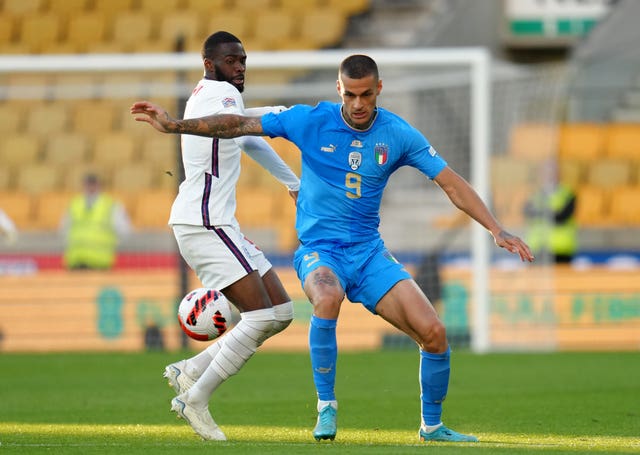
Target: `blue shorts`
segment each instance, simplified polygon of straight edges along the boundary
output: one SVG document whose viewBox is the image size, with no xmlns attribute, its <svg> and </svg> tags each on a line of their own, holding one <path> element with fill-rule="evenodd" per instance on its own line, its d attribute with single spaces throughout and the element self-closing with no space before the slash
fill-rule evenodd
<svg viewBox="0 0 640 455">
<path fill-rule="evenodd" d="M 296 251 L 294 257 L 294 267 L 303 286 L 309 273 L 321 266 L 329 267 L 337 276 L 350 301 L 360 303 L 372 313 L 376 314 L 375 307 L 382 297 L 399 281 L 412 278 L 403 265 L 399 263 L 385 247 L 381 238 L 370 242 L 365 242 L 347 246 L 335 244 L 329 242 L 312 244 L 308 246 L 302 245 Z"/>
</svg>

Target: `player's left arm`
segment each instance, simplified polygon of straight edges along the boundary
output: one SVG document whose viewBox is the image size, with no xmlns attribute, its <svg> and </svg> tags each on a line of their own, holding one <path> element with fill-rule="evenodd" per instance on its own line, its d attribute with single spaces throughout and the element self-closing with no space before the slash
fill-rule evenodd
<svg viewBox="0 0 640 455">
<path fill-rule="evenodd" d="M 492 235 L 496 244 L 501 247 L 506 249 L 511 252 L 519 255 L 522 260 L 531 262 L 534 258 L 528 245 L 520 238 L 507 232 L 493 215 L 489 209 L 477 193 L 467 181 L 447 166 L 433 179 L 443 190 L 455 206 L 464 212 L 488 230 Z"/>
</svg>

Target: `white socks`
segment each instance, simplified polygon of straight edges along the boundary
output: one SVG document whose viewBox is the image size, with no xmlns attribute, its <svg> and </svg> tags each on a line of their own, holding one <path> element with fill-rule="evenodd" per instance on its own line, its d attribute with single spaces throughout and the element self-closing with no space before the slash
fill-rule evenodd
<svg viewBox="0 0 640 455">
<path fill-rule="evenodd" d="M 188 392 L 189 403 L 199 404 L 208 403 L 211 395 L 220 384 L 231 376 L 237 373 L 255 352 L 260 345 L 267 339 L 273 330 L 274 322 L 274 308 L 269 308 L 242 313 L 240 322 L 229 331 L 220 342 L 216 342 L 205 350 L 209 356 L 209 350 L 219 349 L 219 351 L 194 385 Z M 215 348 L 211 347 L 215 345 L 222 345 Z"/>
</svg>

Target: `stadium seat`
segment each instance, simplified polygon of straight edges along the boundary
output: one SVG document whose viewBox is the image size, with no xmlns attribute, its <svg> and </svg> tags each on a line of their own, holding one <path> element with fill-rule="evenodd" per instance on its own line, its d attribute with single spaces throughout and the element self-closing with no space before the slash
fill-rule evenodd
<svg viewBox="0 0 640 455">
<path fill-rule="evenodd" d="M 87 10 L 92 0 L 48 0 L 46 7 L 46 11 L 57 14 L 63 16 L 67 16 L 72 17 L 75 15 L 80 14 Z"/>
<path fill-rule="evenodd" d="M 255 17 L 255 34 L 253 38 L 254 42 L 260 43 L 263 49 L 268 50 L 280 49 L 285 48 L 290 42 L 295 42 L 294 33 L 296 21 L 294 16 L 285 10 L 265 10 Z"/>
<path fill-rule="evenodd" d="M 142 142 L 141 155 L 140 159 L 144 164 L 153 169 L 160 175 L 168 172 L 177 178 L 180 164 L 178 160 L 180 160 L 180 156 L 177 147 L 179 146 L 178 137 L 167 135 L 161 135 L 155 134 Z"/>
<path fill-rule="evenodd" d="M 107 189 L 110 188 L 111 182 L 111 174 L 110 170 L 99 167 L 91 163 L 82 163 L 67 169 L 63 174 L 63 180 L 61 186 L 61 190 L 64 191 L 78 192 L 82 191 L 84 177 L 90 173 L 97 175 L 102 183 L 103 188 Z"/>
<path fill-rule="evenodd" d="M 149 43 L 152 37 L 153 18 L 146 14 L 139 12 L 122 12 L 114 16 L 111 37 L 112 43 L 120 48 L 122 52 L 129 52 L 141 50 Z"/>
<path fill-rule="evenodd" d="M 8 15 L 4 14 L 4 15 L 0 14 L 0 50 L 4 48 L 5 44 L 12 41 L 17 28 L 16 25 L 16 20 L 12 17 Z"/>
<path fill-rule="evenodd" d="M 297 13 L 301 12 L 305 10 L 318 8 L 323 7 L 325 3 L 324 0 L 279 0 L 279 7 L 284 10 Z"/>
<path fill-rule="evenodd" d="M 303 13 L 300 22 L 300 38 L 303 43 L 312 43 L 314 48 L 321 48 L 338 45 L 343 38 L 346 30 L 347 22 L 347 17 L 338 11 L 330 9 L 322 9 L 308 10 Z"/>
<path fill-rule="evenodd" d="M 78 133 L 90 135 L 100 135 L 112 132 L 114 128 L 116 113 L 113 101 L 103 100 L 84 100 L 75 103 L 72 109 L 71 130 Z"/>
<path fill-rule="evenodd" d="M 23 128 L 24 114 L 17 103 L 13 103 L 9 101 L 0 102 L 0 134 L 12 134 L 19 133 Z"/>
<path fill-rule="evenodd" d="M 603 125 L 594 123 L 565 123 L 560 126 L 559 133 L 559 157 L 562 159 L 571 159 L 587 161 L 598 159 L 604 155 L 604 149 L 605 129 Z"/>
<path fill-rule="evenodd" d="M 565 184 L 573 188 L 575 188 L 584 183 L 585 166 L 583 161 L 575 159 L 560 159 L 559 164 L 558 162 L 560 180 Z"/>
<path fill-rule="evenodd" d="M 526 185 L 533 182 L 535 175 L 536 168 L 529 160 L 517 158 L 510 155 L 499 155 L 491 157 L 491 181 L 493 186 L 497 188 L 506 189 Z"/>
<path fill-rule="evenodd" d="M 26 132 L 44 138 L 48 137 L 52 134 L 58 133 L 66 130 L 69 123 L 69 115 L 67 105 L 63 103 L 51 102 L 40 104 L 33 107 L 27 114 Z"/>
<path fill-rule="evenodd" d="M 598 186 L 588 185 L 582 185 L 576 191 L 576 220 L 579 226 L 601 226 L 607 224 L 609 216 L 609 205 L 610 201 L 609 194 L 602 188 Z"/>
<path fill-rule="evenodd" d="M 527 159 L 533 161 L 541 161 L 554 156 L 556 149 L 556 127 L 549 124 L 524 123 L 517 125 L 512 129 L 508 149 L 510 155 L 519 158 Z"/>
<path fill-rule="evenodd" d="M 155 176 L 153 170 L 149 163 L 134 163 L 124 164 L 115 168 L 112 174 L 112 182 L 111 186 L 115 191 L 122 192 L 136 192 L 154 188 Z"/>
<path fill-rule="evenodd" d="M 85 13 L 72 15 L 69 19 L 68 25 L 64 39 L 66 44 L 74 47 L 77 52 L 87 52 L 91 43 L 101 43 L 105 39 L 106 31 L 106 18 L 102 14 L 94 12 L 87 12 Z"/>
<path fill-rule="evenodd" d="M 2 11 L 9 14 L 13 16 L 22 16 L 30 14 L 36 14 L 44 9 L 45 0 L 3 0 L 2 5 Z"/>
<path fill-rule="evenodd" d="M 640 160 L 640 125 L 636 124 L 611 124 L 606 127 L 605 142 L 604 147 L 606 151 L 606 155 L 610 158 L 615 158 L 631 160 Z"/>
<path fill-rule="evenodd" d="M 136 228 L 141 229 L 164 230 L 168 229 L 167 224 L 171 207 L 175 198 L 175 191 L 161 190 L 149 190 L 138 193 L 135 200 L 135 208 L 133 218 L 133 223 Z"/>
<path fill-rule="evenodd" d="M 21 191 L 11 191 L 7 192 L 0 192 L 0 206 L 11 219 L 19 230 L 28 230 L 32 228 L 33 202 L 31 194 Z"/>
<path fill-rule="evenodd" d="M 45 163 L 52 165 L 53 167 L 66 166 L 73 166 L 85 162 L 89 155 L 89 142 L 87 137 L 80 133 L 62 133 L 53 136 L 45 143 L 43 159 Z"/>
<path fill-rule="evenodd" d="M 33 228 L 39 230 L 57 230 L 74 194 L 66 191 L 46 191 L 34 198 L 34 211 Z"/>
<path fill-rule="evenodd" d="M 161 17 L 158 37 L 156 42 L 164 43 L 163 46 L 169 51 L 175 49 L 176 40 L 181 36 L 187 42 L 192 42 L 196 40 L 202 41 L 204 40 L 200 25 L 201 19 L 197 12 L 176 12 L 171 14 L 167 14 Z"/>
<path fill-rule="evenodd" d="M 631 184 L 632 172 L 632 167 L 629 161 L 617 159 L 603 159 L 590 163 L 587 169 L 587 176 L 586 180 L 588 184 L 603 187 L 601 188 L 609 189 L 620 186 L 625 186 Z"/>
<path fill-rule="evenodd" d="M 125 133 L 119 132 L 115 132 L 102 135 L 96 138 L 96 143 L 95 143 L 92 163 L 101 168 L 105 168 L 111 170 L 128 163 L 132 163 L 136 158 L 137 149 L 133 138 Z"/>
<path fill-rule="evenodd" d="M 272 193 L 261 188 L 253 188 L 243 187 L 238 189 L 237 194 L 237 206 L 236 215 L 238 220 L 242 226 L 251 227 L 272 227 L 277 217 L 275 199 Z"/>
<path fill-rule="evenodd" d="M 40 14 L 26 17 L 22 20 L 19 37 L 20 43 L 28 47 L 31 53 L 46 53 L 50 45 L 56 45 L 59 41 L 61 34 L 61 26 L 59 16 L 55 14 Z"/>
<path fill-rule="evenodd" d="M 224 15 L 228 14 L 227 4 L 227 0 L 184 0 L 183 10 L 211 16 Z M 227 30 L 231 32 L 233 29 L 224 27 L 219 30 Z M 212 33 L 218 30 L 218 29 L 211 31 Z"/>
<path fill-rule="evenodd" d="M 104 0 L 102 1 L 96 1 L 92 2 L 92 10 L 97 12 L 105 16 L 108 21 L 112 20 L 115 16 L 126 13 L 134 9 L 135 4 L 135 0 Z"/>
<path fill-rule="evenodd" d="M 200 49 L 205 39 L 211 34 L 221 30 L 229 31 L 238 37 L 243 43 L 247 51 L 256 50 L 246 44 L 251 40 L 253 32 L 249 25 L 249 18 L 241 12 L 233 10 L 222 10 L 219 14 L 215 14 L 205 20 L 203 32 L 201 37 L 194 44 Z"/>
<path fill-rule="evenodd" d="M 273 9 L 277 6 L 277 0 L 229 0 L 228 4 L 227 2 L 228 7 L 239 10 L 243 11 L 246 13 L 254 15 L 259 11 L 261 14 L 266 11 Z"/>
<path fill-rule="evenodd" d="M 327 0 L 326 8 L 335 10 L 339 11 L 348 16 L 365 12 L 370 6 L 370 0 Z"/>
<path fill-rule="evenodd" d="M 5 166 L 1 166 L 0 169 L 0 192 L 5 192 L 10 190 L 12 186 L 12 170 Z"/>
<path fill-rule="evenodd" d="M 16 134 L 0 137 L 0 161 L 3 167 L 14 169 L 34 163 L 40 159 L 41 140 L 33 135 L 21 134 Z"/>
<path fill-rule="evenodd" d="M 149 14 L 157 18 L 165 16 L 165 17 L 169 17 L 178 11 L 184 11 L 187 9 L 181 7 L 181 0 L 164 0 L 160 1 L 156 0 L 139 0 L 139 9 L 145 13 Z"/>
<path fill-rule="evenodd" d="M 35 163 L 37 164 L 25 165 L 17 170 L 16 188 L 20 190 L 32 194 L 39 194 L 48 191 L 58 190 L 61 182 L 61 172 L 56 168 L 44 163 Z"/>
<path fill-rule="evenodd" d="M 617 188 L 612 192 L 611 201 L 610 218 L 612 223 L 616 225 L 633 226 L 640 227 L 640 186 L 627 186 Z"/>
<path fill-rule="evenodd" d="M 492 209 L 502 222 L 510 226 L 518 227 L 524 225 L 524 208 L 528 199 L 530 198 L 534 190 L 533 186 L 522 184 L 513 188 L 508 187 L 496 188 L 492 189 Z"/>
</svg>

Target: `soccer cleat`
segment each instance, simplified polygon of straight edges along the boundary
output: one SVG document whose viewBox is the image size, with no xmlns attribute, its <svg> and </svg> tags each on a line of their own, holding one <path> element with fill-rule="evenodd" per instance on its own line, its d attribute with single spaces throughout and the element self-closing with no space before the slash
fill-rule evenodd
<svg viewBox="0 0 640 455">
<path fill-rule="evenodd" d="M 316 440 L 327 439 L 334 440 L 337 432 L 337 411 L 332 405 L 327 405 L 319 412 L 316 426 L 313 431 L 313 435 Z"/>
<path fill-rule="evenodd" d="M 177 395 L 182 394 L 192 387 L 196 380 L 187 375 L 185 370 L 186 364 L 186 360 L 181 360 L 181 361 L 168 365 L 165 369 L 163 375 L 168 381 L 169 386 L 173 388 Z"/>
<path fill-rule="evenodd" d="M 452 442 L 478 442 L 478 438 L 474 436 L 462 434 L 454 431 L 443 425 L 438 428 L 432 432 L 428 433 L 421 428 L 420 427 L 419 434 L 420 441 L 425 442 L 433 441 Z"/>
<path fill-rule="evenodd" d="M 176 412 L 179 418 L 184 419 L 200 437 L 206 440 L 211 440 L 226 441 L 226 436 L 214 421 L 209 411 L 207 406 L 200 408 L 192 405 L 188 402 L 183 394 L 174 398 L 171 402 L 171 411 Z"/>
</svg>

